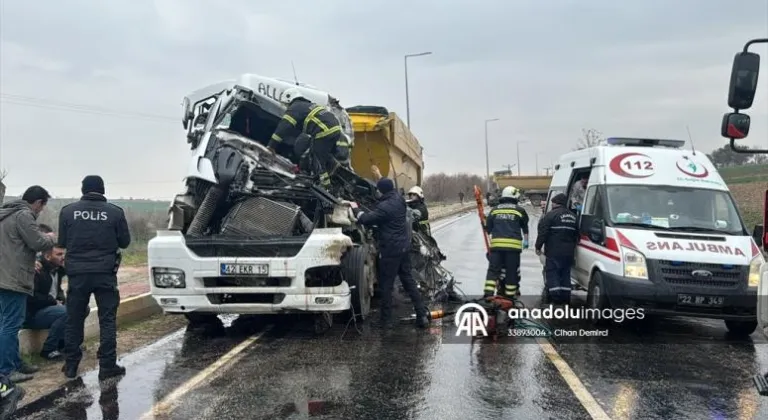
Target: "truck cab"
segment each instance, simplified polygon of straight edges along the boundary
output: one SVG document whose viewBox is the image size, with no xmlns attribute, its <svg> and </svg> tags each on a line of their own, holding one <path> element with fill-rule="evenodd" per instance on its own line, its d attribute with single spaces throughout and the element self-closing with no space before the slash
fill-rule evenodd
<svg viewBox="0 0 768 420">
<path fill-rule="evenodd" d="M 571 152 L 561 157 L 555 166 L 547 202 L 556 194 L 565 193 L 572 202 L 573 185 L 586 175 L 587 181 L 582 210 L 571 209 L 578 213 L 580 236 L 571 277 L 576 284 L 587 291 L 587 306 L 595 311 L 610 308 L 643 308 L 645 313 L 722 319 L 730 331 L 739 335 L 750 335 L 756 328 L 756 297 L 760 267 L 764 262 L 763 256 L 744 224 L 727 186 L 705 154 L 683 148 L 685 141 L 635 138 L 609 138 L 606 145 Z"/>
<path fill-rule="evenodd" d="M 745 44 L 743 50 L 735 54 L 730 77 L 728 100 L 728 106 L 734 111 L 723 114 L 721 129 L 721 135 L 729 140 L 731 149 L 737 153 L 760 154 L 768 154 L 768 149 L 745 149 L 736 146 L 736 142 L 748 137 L 751 121 L 749 115 L 742 112 L 751 108 L 755 99 L 761 58 L 759 54 L 749 51 L 750 47 L 756 44 L 768 44 L 768 38 L 752 39 Z M 757 316 L 759 324 L 764 335 L 768 338 L 768 264 L 764 263 L 760 269 L 760 282 L 758 291 Z M 768 235 L 765 231 L 765 227 L 768 222 L 768 189 L 764 191 L 763 206 L 763 224 L 754 227 L 753 236 L 756 243 L 760 245 L 764 253 L 768 248 Z M 758 375 L 754 379 L 762 395 L 768 395 L 768 375 L 762 376 Z"/>
</svg>

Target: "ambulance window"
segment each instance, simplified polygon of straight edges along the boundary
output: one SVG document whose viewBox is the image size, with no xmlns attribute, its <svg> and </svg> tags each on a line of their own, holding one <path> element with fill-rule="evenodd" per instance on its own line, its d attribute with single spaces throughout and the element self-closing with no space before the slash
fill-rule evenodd
<svg viewBox="0 0 768 420">
<path fill-rule="evenodd" d="M 590 186 L 587 190 L 585 201 L 585 209 L 584 214 L 589 215 L 596 215 L 601 216 L 603 207 L 602 200 L 598 190 L 598 186 Z"/>
</svg>

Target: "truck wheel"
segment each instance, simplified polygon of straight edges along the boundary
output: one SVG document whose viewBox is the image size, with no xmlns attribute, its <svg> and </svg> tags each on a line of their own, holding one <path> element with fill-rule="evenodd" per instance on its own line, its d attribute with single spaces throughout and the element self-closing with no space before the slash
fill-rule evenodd
<svg viewBox="0 0 768 420">
<path fill-rule="evenodd" d="M 591 278 L 588 288 L 587 295 L 587 307 L 590 309 L 595 309 L 602 312 L 602 310 L 609 307 L 609 303 L 607 297 L 606 292 L 600 271 L 595 271 Z M 603 319 L 602 316 L 593 316 L 590 321 L 594 326 L 603 326 L 608 324 L 609 320 Z"/>
<path fill-rule="evenodd" d="M 729 332 L 730 333 L 736 336 L 741 336 L 745 337 L 751 335 L 756 329 L 758 325 L 757 321 L 725 321 L 725 324 Z"/>
<path fill-rule="evenodd" d="M 371 270 L 369 257 L 366 246 L 359 246 L 349 250 L 342 260 L 342 265 L 344 272 L 344 277 L 350 288 L 354 287 L 351 291 L 352 306 L 355 314 L 359 316 L 363 319 L 367 318 L 370 312 L 371 300 L 371 281 L 370 274 Z"/>
</svg>

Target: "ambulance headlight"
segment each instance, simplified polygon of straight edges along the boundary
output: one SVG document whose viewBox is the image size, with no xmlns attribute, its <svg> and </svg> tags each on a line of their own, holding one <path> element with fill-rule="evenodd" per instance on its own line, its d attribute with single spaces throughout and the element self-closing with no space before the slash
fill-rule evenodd
<svg viewBox="0 0 768 420">
<path fill-rule="evenodd" d="M 637 251 L 626 247 L 621 247 L 623 264 L 624 264 L 624 277 L 640 279 L 648 279 L 648 273 L 646 261 L 644 255 Z"/>
<path fill-rule="evenodd" d="M 152 269 L 152 274 L 154 285 L 159 288 L 186 288 L 185 279 L 185 275 L 183 271 L 175 268 L 156 267 Z"/>
<path fill-rule="evenodd" d="M 761 268 L 762 264 L 765 263 L 765 259 L 763 258 L 762 254 L 759 254 L 751 260 L 749 268 L 748 285 L 750 287 L 759 287 Z"/>
</svg>

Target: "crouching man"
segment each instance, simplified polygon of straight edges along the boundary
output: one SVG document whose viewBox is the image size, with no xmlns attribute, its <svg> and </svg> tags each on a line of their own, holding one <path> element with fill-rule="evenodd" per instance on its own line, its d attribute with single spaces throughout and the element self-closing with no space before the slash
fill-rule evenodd
<svg viewBox="0 0 768 420">
<path fill-rule="evenodd" d="M 61 285 L 62 280 L 65 275 L 64 267 L 65 249 L 55 246 L 53 249 L 43 252 L 36 265 L 33 295 L 29 296 L 27 302 L 27 309 L 25 321 L 25 328 L 33 330 L 49 330 L 47 338 L 43 345 L 40 356 L 49 360 L 59 360 L 63 359 L 64 331 L 66 323 L 66 316 L 65 297 Z M 45 233 L 51 232 L 52 228 L 41 224 L 40 229 Z"/>
</svg>

